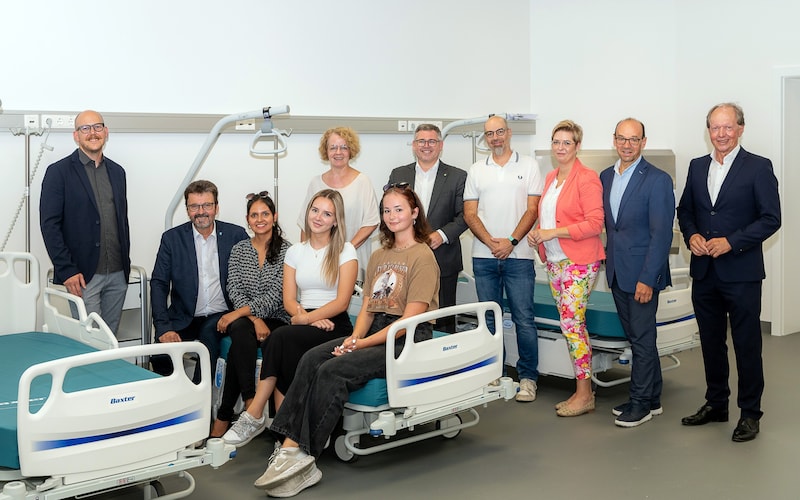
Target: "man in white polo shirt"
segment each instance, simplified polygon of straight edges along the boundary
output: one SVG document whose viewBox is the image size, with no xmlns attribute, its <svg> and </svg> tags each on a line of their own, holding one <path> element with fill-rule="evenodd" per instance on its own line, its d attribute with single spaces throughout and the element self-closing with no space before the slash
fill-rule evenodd
<svg viewBox="0 0 800 500">
<path fill-rule="evenodd" d="M 464 193 L 464 218 L 475 237 L 472 252 L 477 295 L 480 301 L 494 301 L 502 305 L 504 291 L 516 330 L 519 359 L 516 367 L 520 381 L 520 390 L 515 399 L 520 402 L 535 401 L 538 376 L 538 337 L 535 323 L 533 293 L 535 282 L 534 249 L 525 244 L 518 245 L 532 227 L 538 216 L 538 202 L 544 185 L 538 164 L 533 158 L 513 151 L 510 146 L 512 132 L 504 118 L 493 115 L 484 125 L 485 140 L 492 150 L 491 156 L 477 162 L 469 170 Z M 489 329 L 494 331 L 493 317 L 489 315 Z"/>
</svg>

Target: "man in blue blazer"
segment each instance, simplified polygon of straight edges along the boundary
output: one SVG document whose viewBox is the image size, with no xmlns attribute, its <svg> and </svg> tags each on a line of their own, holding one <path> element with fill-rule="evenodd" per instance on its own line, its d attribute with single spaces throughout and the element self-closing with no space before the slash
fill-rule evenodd
<svg viewBox="0 0 800 500">
<path fill-rule="evenodd" d="M 463 215 L 463 193 L 467 174 L 464 170 L 442 163 L 439 158 L 443 148 L 443 143 L 440 129 L 434 124 L 420 124 L 415 131 L 412 149 L 417 162 L 396 168 L 390 173 L 389 184 L 406 183 L 420 196 L 426 216 L 434 231 L 431 235 L 431 246 L 440 269 L 439 307 L 455 305 L 458 275 L 463 266 L 460 236 L 467 228 Z M 439 320 L 438 328 L 444 331 L 455 332 L 455 319 L 451 317 Z"/>
<path fill-rule="evenodd" d="M 227 290 L 228 262 L 232 248 L 238 242 L 249 237 L 241 226 L 215 220 L 218 213 L 218 189 L 211 181 L 197 180 L 188 185 L 184 192 L 185 204 L 190 221 L 163 233 L 151 279 L 151 304 L 156 342 L 174 342 L 198 340 L 208 348 L 212 367 L 220 353 L 217 323 L 221 316 L 231 310 L 232 306 Z M 166 374 L 171 372 L 169 360 L 162 356 L 154 356 L 151 360 L 155 372 Z M 195 380 L 200 376 L 199 365 L 195 371 Z"/>
<path fill-rule="evenodd" d="M 87 109 L 76 116 L 73 137 L 78 147 L 71 155 L 49 166 L 43 179 L 40 203 L 40 225 L 44 243 L 54 267 L 54 283 L 64 285 L 68 292 L 82 298 L 88 312 L 98 312 L 115 334 L 118 329 L 130 272 L 130 238 L 126 192 L 126 174 L 121 166 L 103 155 L 103 151 L 109 133 L 101 114 Z"/>
<path fill-rule="evenodd" d="M 754 440 L 760 429 L 761 401 L 764 385 L 760 320 L 762 285 L 765 273 L 762 243 L 780 228 L 781 218 L 778 184 L 770 160 L 745 151 L 738 143 L 745 126 L 743 110 L 736 104 L 724 103 L 713 107 L 705 119 L 713 150 L 712 154 L 691 160 L 685 187 L 676 212 L 684 239 L 691 252 L 690 272 L 693 279 L 692 298 L 700 333 L 707 387 L 704 405 L 694 414 L 681 419 L 683 424 L 692 426 L 727 421 L 730 390 L 728 383 L 729 367 L 726 341 L 729 318 L 738 374 L 738 404 L 741 414 L 731 439 L 736 442 Z"/>
<path fill-rule="evenodd" d="M 600 175 L 603 191 L 607 243 L 606 254 L 606 276 L 611 289 L 623 329 L 631 345 L 633 356 L 629 401 L 615 407 L 611 412 L 616 415 L 615 424 L 621 427 L 635 427 L 663 412 L 660 401 L 662 380 L 657 344 L 656 317 L 659 292 L 671 284 L 669 265 L 669 253 L 673 236 L 672 227 L 675 214 L 675 203 L 672 180 L 668 174 L 649 163 L 641 154 L 647 141 L 643 122 L 627 117 L 616 125 L 613 140 L 619 159 L 615 165 L 604 170 Z"/>
</svg>

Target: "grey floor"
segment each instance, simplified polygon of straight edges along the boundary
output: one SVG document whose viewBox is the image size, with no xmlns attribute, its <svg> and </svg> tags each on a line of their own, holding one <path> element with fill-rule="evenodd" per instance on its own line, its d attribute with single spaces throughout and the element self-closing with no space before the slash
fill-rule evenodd
<svg viewBox="0 0 800 500">
<path fill-rule="evenodd" d="M 682 366 L 665 374 L 663 398 L 664 414 L 639 427 L 625 430 L 614 426 L 610 408 L 626 399 L 628 385 L 597 389 L 597 411 L 577 418 L 557 418 L 552 405 L 568 395 L 573 381 L 551 377 L 540 378 L 538 399 L 532 403 L 496 402 L 481 410 L 481 422 L 453 439 L 433 439 L 359 459 L 353 463 L 341 463 L 329 449 L 317 463 L 323 474 L 322 482 L 297 496 L 305 500 L 341 498 L 381 498 L 385 499 L 440 498 L 481 499 L 494 498 L 591 499 L 798 499 L 800 436 L 795 427 L 800 406 L 795 384 L 798 379 L 794 359 L 800 352 L 800 335 L 784 337 L 764 337 L 764 355 L 767 385 L 763 401 L 764 416 L 760 436 L 750 443 L 733 443 L 730 438 L 738 416 L 734 393 L 730 422 L 692 428 L 681 426 L 680 417 L 693 413 L 703 401 L 704 387 L 700 350 L 680 354 Z M 189 499 L 255 499 L 267 496 L 251 485 L 264 469 L 273 441 L 265 434 L 239 450 L 237 458 L 215 471 L 207 467 L 193 470 L 198 486 Z"/>
</svg>

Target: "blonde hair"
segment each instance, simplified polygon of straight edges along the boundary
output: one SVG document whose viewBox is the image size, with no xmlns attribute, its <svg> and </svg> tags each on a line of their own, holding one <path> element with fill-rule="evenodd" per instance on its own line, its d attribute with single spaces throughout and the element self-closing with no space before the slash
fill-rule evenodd
<svg viewBox="0 0 800 500">
<path fill-rule="evenodd" d="M 328 141 L 331 135 L 335 134 L 343 138 L 350 151 L 350 158 L 351 160 L 358 156 L 360 149 L 360 144 L 358 134 L 351 127 L 335 127 L 326 130 L 320 140 L 319 149 L 320 156 L 323 161 L 329 161 L 328 150 Z"/>
<path fill-rule="evenodd" d="M 325 282 L 331 286 L 335 285 L 339 276 L 339 258 L 346 242 L 346 236 L 345 216 L 343 200 L 341 195 L 338 191 L 330 189 L 325 189 L 316 193 L 309 202 L 305 213 L 304 230 L 304 234 L 309 235 L 312 233 L 308 219 L 310 211 L 315 200 L 319 198 L 325 198 L 331 201 L 334 207 L 334 214 L 335 222 L 330 231 L 330 240 L 322 264 L 322 276 Z"/>
<path fill-rule="evenodd" d="M 573 139 L 575 143 L 581 143 L 583 136 L 583 131 L 580 125 L 571 120 L 563 120 L 554 126 L 551 136 L 551 141 L 557 131 L 565 131 L 573 135 Z"/>
</svg>

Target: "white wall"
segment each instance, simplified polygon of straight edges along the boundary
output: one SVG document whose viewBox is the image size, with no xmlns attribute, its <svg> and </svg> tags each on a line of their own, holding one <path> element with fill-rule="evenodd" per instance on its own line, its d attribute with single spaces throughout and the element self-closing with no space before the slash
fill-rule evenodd
<svg viewBox="0 0 800 500">
<path fill-rule="evenodd" d="M 2 7 L 3 94 L 6 109 L 81 110 L 88 106 L 107 111 L 209 113 L 232 113 L 271 103 L 288 103 L 297 115 L 366 116 L 420 115 L 424 116 L 469 117 L 509 107 L 525 109 L 529 103 L 528 1 L 508 0 L 501 9 L 478 0 L 370 2 L 356 0 L 277 2 L 258 0 L 188 0 L 116 2 L 87 6 L 55 0 L 34 2 L 9 2 Z M 499 87 L 475 76 L 494 67 L 506 67 L 516 64 Z M 493 27 L 498 30 L 487 38 L 487 31 Z"/>
<path fill-rule="evenodd" d="M 550 131 L 561 119 L 572 119 L 584 128 L 583 147 L 587 149 L 612 148 L 611 136 L 617 121 L 630 115 L 645 122 L 649 148 L 674 148 L 676 86 L 675 9 L 672 1 L 644 2 L 633 0 L 578 0 L 567 2 L 534 2 L 531 11 L 531 55 L 532 107 L 539 114 L 538 133 L 535 143 L 536 149 L 549 149 Z"/>
</svg>

